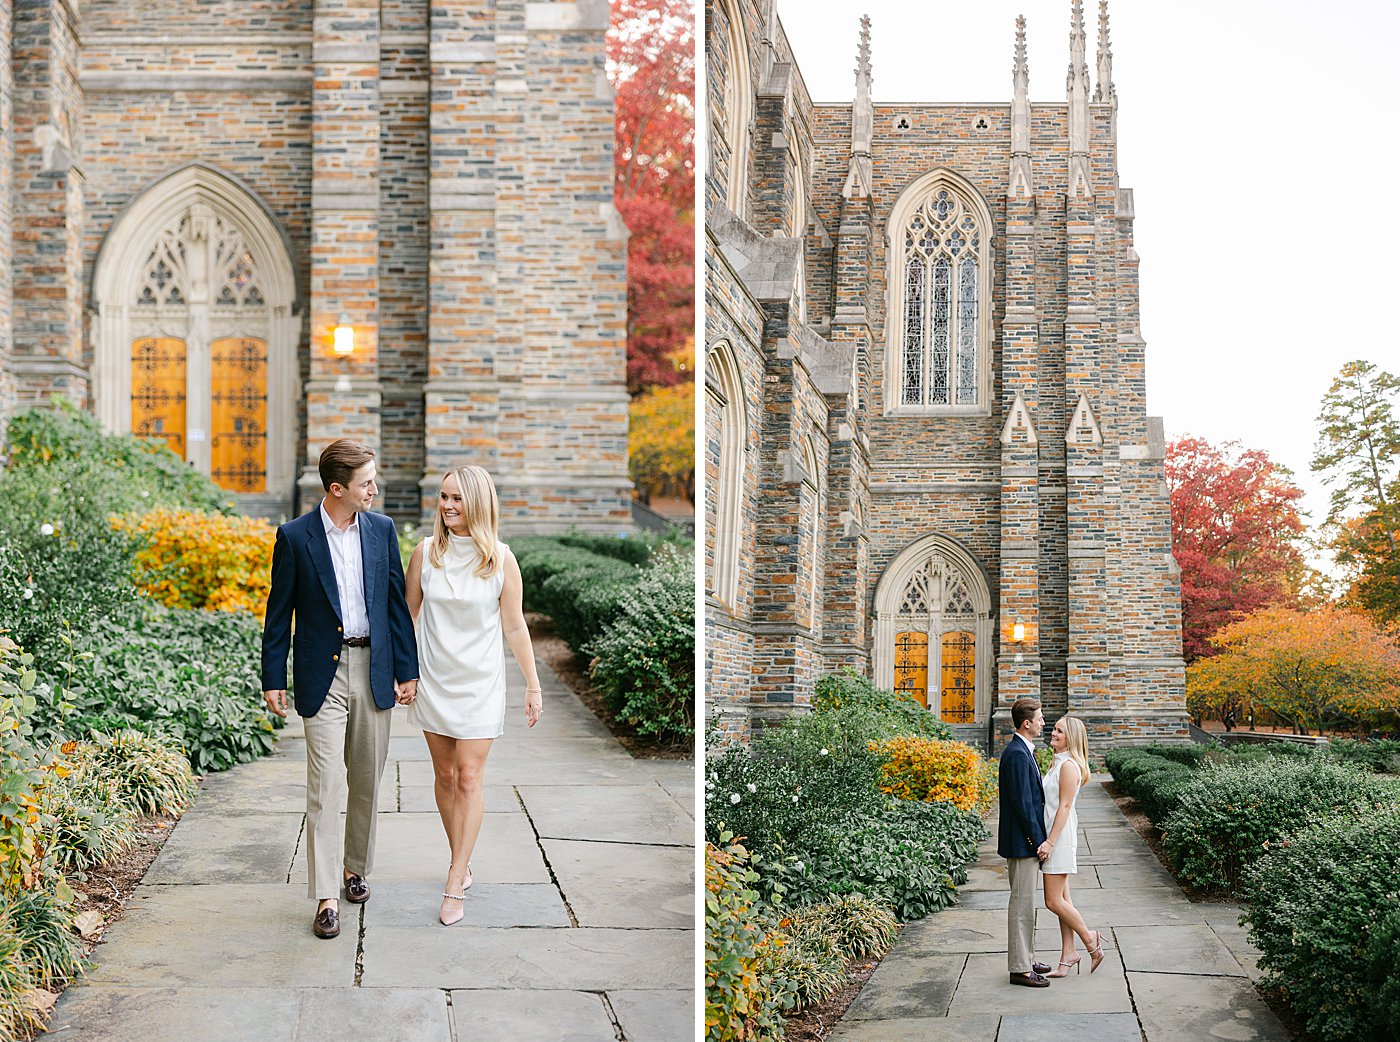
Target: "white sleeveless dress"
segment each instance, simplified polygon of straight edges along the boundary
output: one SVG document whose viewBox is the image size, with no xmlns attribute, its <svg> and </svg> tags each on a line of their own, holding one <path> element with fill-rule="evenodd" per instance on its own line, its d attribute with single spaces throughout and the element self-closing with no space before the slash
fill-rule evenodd
<svg viewBox="0 0 1400 1042">
<path fill-rule="evenodd" d="M 506 694 L 504 647 L 499 601 L 504 580 L 504 567 L 485 580 L 474 573 L 480 554 L 471 538 L 449 534 L 450 545 L 441 568 L 431 567 L 425 547 L 421 571 L 422 602 L 415 629 L 418 646 L 420 674 L 415 701 L 408 708 L 408 722 L 426 731 L 459 739 L 497 738 L 503 733 Z M 507 550 L 504 543 L 497 544 L 502 561 Z"/>
<path fill-rule="evenodd" d="M 1083 789 L 1082 783 L 1072 802 L 1067 821 L 1055 845 L 1050 857 L 1040 864 L 1042 872 L 1049 874 L 1077 874 L 1077 843 L 1078 837 L 1077 806 L 1078 795 Z M 1057 753 L 1043 780 L 1045 829 L 1048 837 L 1059 807 L 1060 791 L 1060 772 L 1067 764 L 1070 770 L 1078 771 L 1078 767 L 1067 753 Z"/>
</svg>

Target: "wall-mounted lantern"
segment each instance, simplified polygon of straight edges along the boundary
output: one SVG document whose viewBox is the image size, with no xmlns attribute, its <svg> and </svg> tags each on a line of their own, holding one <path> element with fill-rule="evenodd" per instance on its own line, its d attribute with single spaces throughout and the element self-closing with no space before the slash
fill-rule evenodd
<svg viewBox="0 0 1400 1042">
<path fill-rule="evenodd" d="M 351 317 L 347 312 L 341 312 L 337 323 L 333 329 L 333 349 L 336 356 L 347 357 L 354 352 L 354 329 Z"/>
</svg>

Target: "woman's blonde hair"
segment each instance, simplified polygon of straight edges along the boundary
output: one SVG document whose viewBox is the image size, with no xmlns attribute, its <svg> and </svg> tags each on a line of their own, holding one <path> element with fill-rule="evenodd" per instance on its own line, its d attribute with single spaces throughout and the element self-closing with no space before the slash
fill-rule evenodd
<svg viewBox="0 0 1400 1042">
<path fill-rule="evenodd" d="M 1084 724 L 1079 718 L 1067 714 L 1061 718 L 1066 739 L 1066 749 L 1071 759 L 1079 766 L 1081 777 L 1081 785 L 1087 783 L 1091 774 L 1088 762 L 1087 743 L 1087 731 Z"/>
<path fill-rule="evenodd" d="M 479 578 L 487 578 L 495 574 L 502 564 L 498 546 L 498 528 L 499 510 L 498 497 L 491 478 L 487 471 L 479 466 L 469 465 L 450 470 L 443 478 L 452 477 L 455 481 L 462 500 L 462 513 L 470 536 L 477 547 L 479 559 L 474 571 Z M 441 498 L 435 516 L 433 536 L 428 550 L 428 560 L 432 567 L 441 568 L 450 544 L 450 533 L 443 519 Z"/>
</svg>

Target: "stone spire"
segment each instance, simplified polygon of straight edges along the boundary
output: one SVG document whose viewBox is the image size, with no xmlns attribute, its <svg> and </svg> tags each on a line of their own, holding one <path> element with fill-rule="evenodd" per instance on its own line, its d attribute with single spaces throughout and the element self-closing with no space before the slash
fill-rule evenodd
<svg viewBox="0 0 1400 1042">
<path fill-rule="evenodd" d="M 867 198 L 871 195 L 872 177 L 873 106 L 871 94 L 872 75 L 870 56 L 870 17 L 862 16 L 857 66 L 855 70 L 856 84 L 855 98 L 852 111 L 852 143 L 848 174 L 842 193 L 845 198 Z"/>
<path fill-rule="evenodd" d="M 1016 21 L 1016 37 L 1013 70 L 1014 91 L 1012 109 L 1012 151 L 1009 182 L 1011 197 L 1030 198 L 1034 196 L 1030 155 L 1030 106 L 1028 98 L 1028 73 L 1026 39 L 1026 20 L 1021 14 Z"/>
<path fill-rule="evenodd" d="M 1086 41 L 1082 0 L 1073 0 L 1070 43 L 1071 55 L 1067 81 L 1067 92 L 1069 115 L 1070 162 L 1069 169 L 1069 193 L 1071 197 L 1092 197 L 1092 184 L 1088 156 L 1089 124 L 1088 106 L 1089 98 L 1089 78 L 1086 60 Z"/>
<path fill-rule="evenodd" d="M 1098 102 L 1108 102 L 1116 104 L 1117 99 L 1116 92 L 1112 79 L 1112 54 L 1110 45 L 1109 30 L 1108 0 L 1100 0 L 1099 9 L 1099 22 L 1097 48 L 1097 80 L 1093 101 Z"/>
</svg>

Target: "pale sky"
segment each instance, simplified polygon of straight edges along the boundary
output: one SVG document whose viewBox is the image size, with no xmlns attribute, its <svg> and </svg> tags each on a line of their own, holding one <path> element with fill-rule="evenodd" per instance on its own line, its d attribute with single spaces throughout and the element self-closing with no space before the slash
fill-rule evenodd
<svg viewBox="0 0 1400 1042">
<path fill-rule="evenodd" d="M 1400 372 L 1400 148 L 1400 4 L 1392 0 L 1172 0 L 1110 0 L 1114 82 L 1119 96 L 1120 184 L 1135 190 L 1135 237 L 1141 263 L 1142 330 L 1147 342 L 1149 413 L 1163 416 L 1168 438 L 1188 433 L 1258 448 L 1293 471 L 1315 525 L 1327 514 L 1327 493 L 1309 469 L 1320 399 L 1344 361 L 1357 357 Z M 911 0 L 778 0 L 779 14 L 814 102 L 850 102 L 861 13 L 872 17 L 873 96 L 876 102 L 1010 102 L 1015 17 L 1027 16 L 1031 102 L 1064 102 L 1071 0 L 983 0 L 973 3 L 916 3 Z M 1089 74 L 1094 82 L 1098 3 L 1085 3 Z"/>
</svg>

